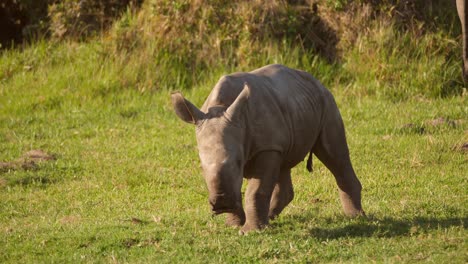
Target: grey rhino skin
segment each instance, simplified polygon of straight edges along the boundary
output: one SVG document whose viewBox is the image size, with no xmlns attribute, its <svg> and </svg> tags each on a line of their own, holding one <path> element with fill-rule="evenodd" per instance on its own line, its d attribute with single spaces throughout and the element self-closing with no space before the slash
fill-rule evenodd
<svg viewBox="0 0 468 264">
<path fill-rule="evenodd" d="M 462 29 L 462 38 L 463 42 L 462 47 L 463 52 L 462 56 L 463 60 L 463 76 L 465 81 L 468 81 L 468 31 L 467 33 L 468 27 L 467 13 L 468 11 L 467 4 L 467 0 L 457 0 L 456 3 L 459 18 L 460 18 Z"/>
<path fill-rule="evenodd" d="M 265 227 L 270 219 L 274 219 L 292 201 L 294 194 L 291 178 L 291 169 L 305 158 L 309 152 L 315 154 L 334 175 L 339 189 L 339 193 L 345 214 L 352 217 L 364 214 L 361 204 L 361 184 L 356 176 L 351 163 L 342 119 L 332 94 L 320 83 L 309 74 L 303 71 L 291 69 L 281 65 L 269 65 L 248 73 L 236 73 L 224 76 L 217 83 L 200 110 L 186 99 L 178 92 L 172 93 L 171 98 L 176 114 L 184 121 L 195 125 L 198 148 L 204 176 L 209 192 L 209 200 L 214 214 L 227 213 L 226 224 L 232 226 L 242 226 L 240 234 Z M 241 189 L 243 178 L 247 179 L 248 183 L 245 195 L 245 209 L 242 205 Z"/>
</svg>

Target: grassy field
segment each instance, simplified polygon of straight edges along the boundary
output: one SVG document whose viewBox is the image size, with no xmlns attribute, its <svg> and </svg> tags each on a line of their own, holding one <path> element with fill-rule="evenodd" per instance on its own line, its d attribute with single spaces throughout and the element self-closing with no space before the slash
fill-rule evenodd
<svg viewBox="0 0 468 264">
<path fill-rule="evenodd" d="M 461 31 L 453 8 L 440 1 L 413 1 L 415 5 L 407 5 L 401 1 L 315 1 L 318 6 L 305 8 L 297 1 L 148 1 L 138 9 L 128 9 L 108 30 L 86 40 L 42 40 L 0 53 L 0 263 L 382 263 L 467 263 L 468 182 L 468 114 L 467 91 L 461 77 L 459 35 Z M 343 217 L 334 178 L 316 158 L 312 175 L 300 164 L 292 171 L 296 198 L 266 230 L 239 237 L 237 229 L 225 227 L 223 217 L 212 217 L 198 159 L 193 128 L 180 121 L 171 110 L 170 91 L 179 90 L 199 107 L 221 75 L 240 70 L 247 71 L 271 63 L 280 63 L 312 73 L 334 93 L 344 119 L 353 163 L 363 186 L 363 205 L 368 218 L 350 219 Z M 24 155 L 32 150 L 41 150 L 51 155 L 51 160 L 39 162 Z"/>
<path fill-rule="evenodd" d="M 207 200 L 207 193 L 199 165 L 193 128 L 177 119 L 170 106 L 170 88 L 146 91 L 129 80 L 139 71 L 100 53 L 101 49 L 97 44 L 62 43 L 58 45 L 41 42 L 23 51 L 9 51 L 2 54 L 0 68 L 0 159 L 5 162 L 16 160 L 29 150 L 40 149 L 55 156 L 56 160 L 38 163 L 37 167 L 25 168 L 17 167 L 0 169 L 0 263 L 62 263 L 66 262 L 155 263 L 229 263 L 350 262 L 354 263 L 383 262 L 403 262 L 464 263 L 468 261 L 467 238 L 468 197 L 467 153 L 462 146 L 468 142 L 468 110 L 467 97 L 463 95 L 444 97 L 412 96 L 403 100 L 361 92 L 376 89 L 371 82 L 360 92 L 333 80 L 336 69 L 314 61 L 316 78 L 325 80 L 335 95 L 345 122 L 353 163 L 363 185 L 363 205 L 369 217 L 364 219 L 347 219 L 342 214 L 334 178 L 316 159 L 313 174 L 308 174 L 303 163 L 292 171 L 296 194 L 295 200 L 271 226 L 262 232 L 239 236 L 237 230 L 225 227 L 222 217 L 211 217 Z M 193 89 L 182 88 L 187 98 L 200 105 L 224 70 L 218 68 Z M 267 60 L 295 66 L 286 57 Z M 351 80 L 352 85 L 366 85 L 364 80 Z"/>
</svg>

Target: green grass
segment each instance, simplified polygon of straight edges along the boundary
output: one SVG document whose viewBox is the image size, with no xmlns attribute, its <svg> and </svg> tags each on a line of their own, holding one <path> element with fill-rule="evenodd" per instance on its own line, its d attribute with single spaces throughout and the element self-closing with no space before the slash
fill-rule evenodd
<svg viewBox="0 0 468 264">
<path fill-rule="evenodd" d="M 53 44 L 43 41 L 21 51 L 8 51 L 0 55 L 0 161 L 14 160 L 30 149 L 41 149 L 58 156 L 56 161 L 41 163 L 37 169 L 0 171 L 0 262 L 13 263 L 114 262 L 200 263 L 299 262 L 348 262 L 357 263 L 380 262 L 403 262 L 464 263 L 468 260 L 467 241 L 467 154 L 457 147 L 468 141 L 467 126 L 468 106 L 466 96 L 443 97 L 423 92 L 429 82 L 442 83 L 440 79 L 427 79 L 419 72 L 411 78 L 394 76 L 411 68 L 426 67 L 428 55 L 424 53 L 411 65 L 400 67 L 402 59 L 389 63 L 394 67 L 373 82 L 363 73 L 352 74 L 356 66 L 350 59 L 344 66 L 327 64 L 317 57 L 302 58 L 299 50 L 286 50 L 286 55 L 264 54 L 252 59 L 254 65 L 276 62 L 307 69 L 329 86 L 335 95 L 345 122 L 353 163 L 363 186 L 363 205 L 369 217 L 365 219 L 346 219 L 342 214 L 334 179 L 321 163 L 315 160 L 313 175 L 308 174 L 303 163 L 293 170 L 296 198 L 283 214 L 264 231 L 243 236 L 235 229 L 225 227 L 222 217 L 211 217 L 197 154 L 193 127 L 182 123 L 172 112 L 169 98 L 170 90 L 178 88 L 197 105 L 201 104 L 220 75 L 237 68 L 217 68 L 195 77 L 196 89 L 188 89 L 180 65 L 160 64 L 167 55 L 162 54 L 153 61 L 144 60 L 144 56 L 113 56 L 98 42 Z M 384 86 L 387 76 L 403 80 L 405 85 L 415 85 L 414 89 L 401 86 L 393 94 Z M 427 66 L 433 72 L 440 71 L 442 54 L 435 54 L 438 62 Z M 151 71 L 159 68 L 161 77 L 159 85 L 151 82 Z M 432 121 L 441 117 L 451 121 L 433 125 Z M 458 66 L 449 60 L 446 69 L 454 69 Z M 180 76 L 181 83 L 168 83 Z M 353 58 L 364 58 L 356 50 Z"/>
</svg>

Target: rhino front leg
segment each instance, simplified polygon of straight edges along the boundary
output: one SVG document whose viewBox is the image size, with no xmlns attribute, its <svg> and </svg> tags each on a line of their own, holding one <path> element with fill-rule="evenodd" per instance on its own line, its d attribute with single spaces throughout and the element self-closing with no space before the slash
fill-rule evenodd
<svg viewBox="0 0 468 264">
<path fill-rule="evenodd" d="M 273 191 L 272 197 L 270 203 L 269 215 L 269 219 L 272 220 L 277 217 L 288 204 L 293 200 L 294 196 L 294 192 L 291 177 L 291 169 L 283 169 L 280 173 L 278 180 Z"/>
<path fill-rule="evenodd" d="M 243 234 L 253 230 L 258 230 L 264 228 L 268 223 L 268 218 L 271 198 L 273 190 L 279 176 L 280 172 L 281 157 L 279 153 L 271 151 L 273 152 L 262 152 L 257 155 L 248 167 L 246 175 L 247 174 L 248 183 L 245 196 L 245 208 L 246 220 L 244 225 L 239 232 Z"/>
<path fill-rule="evenodd" d="M 227 226 L 239 227 L 245 224 L 245 215 L 244 210 L 240 209 L 236 212 L 228 213 L 226 215 L 226 220 L 225 222 Z"/>
<path fill-rule="evenodd" d="M 340 115 L 336 107 L 336 112 L 329 114 L 334 118 L 327 120 L 315 145 L 313 148 L 313 152 L 333 174 L 338 185 L 340 198 L 344 212 L 347 216 L 354 217 L 360 215 L 365 215 L 361 205 L 361 194 L 362 186 L 355 173 L 350 160 L 348 147 L 346 140 L 344 126 Z"/>
</svg>

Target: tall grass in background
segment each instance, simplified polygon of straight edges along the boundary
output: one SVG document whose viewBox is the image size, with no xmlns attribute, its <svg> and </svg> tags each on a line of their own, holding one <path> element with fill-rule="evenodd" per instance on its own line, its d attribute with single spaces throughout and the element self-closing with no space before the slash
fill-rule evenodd
<svg viewBox="0 0 468 264">
<path fill-rule="evenodd" d="M 203 85 L 213 85 L 220 75 L 236 71 L 247 71 L 272 63 L 279 63 L 309 71 L 330 88 L 342 90 L 347 94 L 358 96 L 376 96 L 398 101 L 414 97 L 442 97 L 462 94 L 463 90 L 460 68 L 460 46 L 454 37 L 459 30 L 458 21 L 448 19 L 433 11 L 434 15 L 439 15 L 434 22 L 420 22 L 415 17 L 402 22 L 394 19 L 365 1 L 351 5 L 342 1 L 339 7 L 319 1 L 318 6 L 308 5 L 295 5 L 285 1 L 206 1 L 202 2 L 180 1 L 146 1 L 139 11 L 129 9 L 104 38 L 102 52 L 122 67 L 120 77 L 125 80 L 122 85 L 136 88 L 141 91 L 153 91 L 161 89 L 187 89 Z M 436 21 L 452 24 L 439 27 L 433 25 Z"/>
<path fill-rule="evenodd" d="M 359 37 L 354 47 L 346 54 L 342 69 L 351 80 L 346 89 L 352 94 L 368 95 L 388 98 L 392 100 L 404 100 L 414 96 L 443 97 L 461 94 L 463 87 L 460 70 L 459 46 L 456 40 L 449 37 L 446 33 L 439 31 L 416 37 L 409 32 L 398 31 L 393 24 L 374 26 L 372 33 Z"/>
<path fill-rule="evenodd" d="M 459 95 L 463 93 L 460 62 L 461 49 L 456 36 L 460 31 L 458 22 L 434 8 L 431 14 L 435 17 L 433 22 L 418 21 L 415 11 L 404 6 L 399 9 L 400 1 L 393 6 L 391 1 L 384 1 L 379 7 L 371 1 L 340 1 L 338 6 L 328 1 L 321 1 L 299 4 L 286 1 L 156 1 L 148 0 L 138 9 L 129 7 L 109 30 L 84 42 L 70 40 L 54 41 L 40 40 L 24 49 L 2 53 L 0 80 L 6 83 L 19 71 L 27 75 L 40 71 L 49 71 L 55 67 L 65 67 L 61 74 L 68 75 L 66 83 L 59 77 L 51 75 L 52 80 L 42 80 L 50 83 L 55 78 L 62 80 L 61 88 L 68 88 L 79 83 L 89 88 L 91 94 L 105 95 L 110 92 L 131 89 L 144 93 L 163 90 L 188 89 L 213 85 L 221 75 L 237 71 L 249 71 L 273 62 L 308 71 L 328 87 L 353 96 L 375 96 L 397 101 L 415 97 L 428 97 L 432 98 Z M 410 19 L 399 21 L 397 15 L 388 15 L 395 10 L 409 13 Z M 435 22 L 444 23 L 443 27 L 434 27 Z"/>
</svg>

